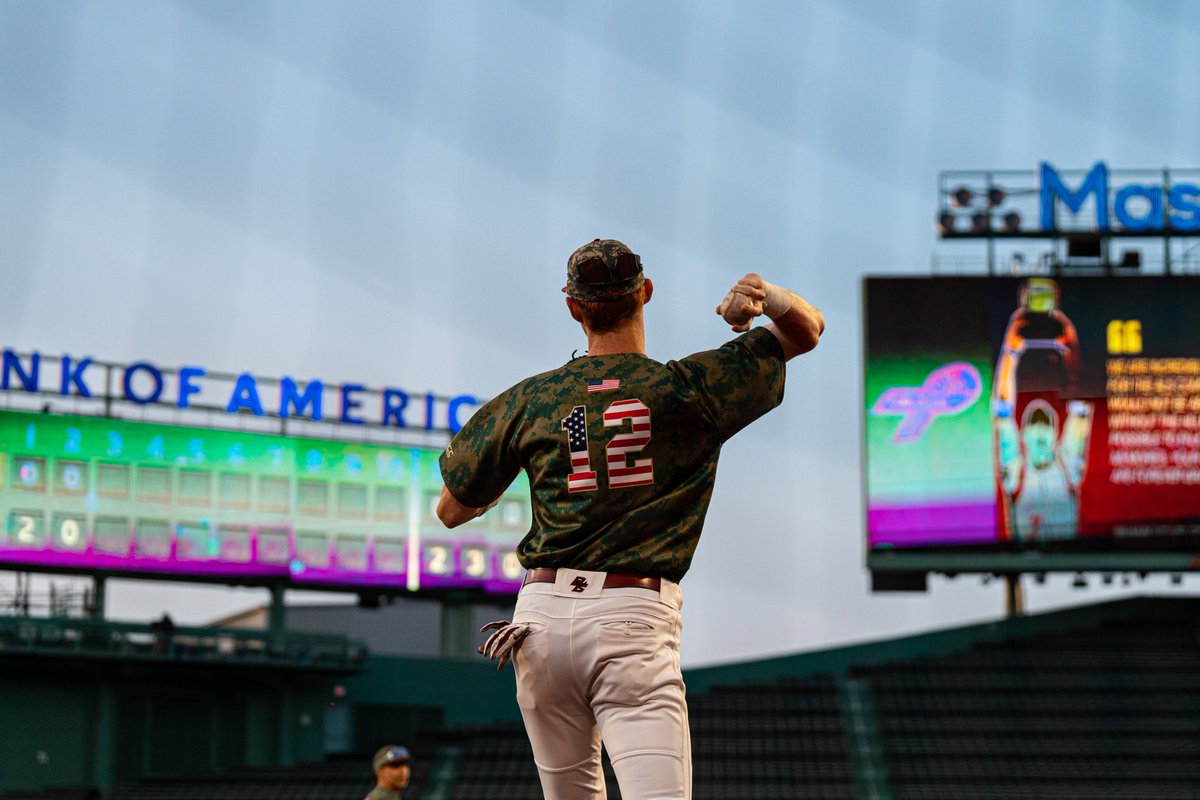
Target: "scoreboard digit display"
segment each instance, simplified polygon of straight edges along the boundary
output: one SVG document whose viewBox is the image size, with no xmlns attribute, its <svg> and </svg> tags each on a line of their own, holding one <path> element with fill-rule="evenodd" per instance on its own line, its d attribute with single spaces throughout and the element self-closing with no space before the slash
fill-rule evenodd
<svg viewBox="0 0 1200 800">
<path fill-rule="evenodd" d="M 255 581 L 287 578 L 295 587 L 409 589 L 472 588 L 494 593 L 515 593 L 524 574 L 513 549 L 531 526 L 529 483 L 523 473 L 488 514 L 449 532 L 435 515 L 442 483 L 436 450 L 87 417 L 0 410 L 0 564 L 66 570 L 102 570 L 117 573 Z"/>
<path fill-rule="evenodd" d="M 1200 534 L 1200 278 L 1185 276 L 1039 277 L 867 278 L 864 286 L 866 527 L 869 553 L 964 548 L 1114 552 L 1195 549 Z"/>
</svg>

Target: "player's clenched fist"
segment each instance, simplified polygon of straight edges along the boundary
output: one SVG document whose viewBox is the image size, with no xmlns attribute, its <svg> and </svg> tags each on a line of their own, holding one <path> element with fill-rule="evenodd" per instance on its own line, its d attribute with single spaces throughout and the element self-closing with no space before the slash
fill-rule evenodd
<svg viewBox="0 0 1200 800">
<path fill-rule="evenodd" d="M 760 316 L 766 311 L 765 304 L 767 299 L 766 284 L 760 276 L 754 273 L 748 273 L 735 284 L 716 308 L 716 312 L 737 332 L 744 332 L 750 329 L 754 317 Z"/>
</svg>

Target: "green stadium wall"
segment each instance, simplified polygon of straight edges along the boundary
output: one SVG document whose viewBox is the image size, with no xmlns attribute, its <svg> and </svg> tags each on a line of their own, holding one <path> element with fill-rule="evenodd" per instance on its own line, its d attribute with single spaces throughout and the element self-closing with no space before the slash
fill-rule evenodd
<svg viewBox="0 0 1200 800">
<path fill-rule="evenodd" d="M 155 774 L 219 771 L 247 766 L 283 766 L 324 757 L 323 713 L 328 702 L 330 677 L 174 664 L 148 665 L 35 655 L 0 655 L 0 791 L 36 790 L 51 786 L 97 786 L 103 788 Z"/>
</svg>

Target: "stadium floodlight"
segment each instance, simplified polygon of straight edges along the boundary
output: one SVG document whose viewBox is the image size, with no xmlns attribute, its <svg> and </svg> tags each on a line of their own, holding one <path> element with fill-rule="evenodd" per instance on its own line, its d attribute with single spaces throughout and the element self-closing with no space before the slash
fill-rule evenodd
<svg viewBox="0 0 1200 800">
<path fill-rule="evenodd" d="M 951 195 L 953 203 L 960 208 L 967 208 L 972 204 L 974 197 L 972 190 L 964 186 L 960 186 Z"/>
<path fill-rule="evenodd" d="M 972 215 L 971 219 L 972 223 L 972 231 L 979 233 L 988 231 L 990 227 L 990 214 L 983 211 L 979 211 Z"/>
<path fill-rule="evenodd" d="M 1019 232 L 1021 223 L 1021 217 L 1019 213 L 1015 211 L 1011 211 L 1004 215 L 1003 222 L 1005 231 L 1011 233 L 1015 233 Z"/>
<path fill-rule="evenodd" d="M 1004 190 L 997 186 L 990 186 L 987 191 L 987 200 L 989 207 L 997 207 L 1003 204 L 1006 198 L 1006 194 Z"/>
<path fill-rule="evenodd" d="M 940 234 L 944 236 L 954 232 L 956 217 L 952 212 L 947 209 L 943 209 L 938 216 L 938 230 Z"/>
</svg>

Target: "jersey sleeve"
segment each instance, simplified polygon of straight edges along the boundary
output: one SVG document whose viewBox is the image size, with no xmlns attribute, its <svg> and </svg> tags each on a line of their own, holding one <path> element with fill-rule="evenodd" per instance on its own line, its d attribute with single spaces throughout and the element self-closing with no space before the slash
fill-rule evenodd
<svg viewBox="0 0 1200 800">
<path fill-rule="evenodd" d="M 451 441 L 438 459 L 443 480 L 451 495 L 462 504 L 475 509 L 486 506 L 498 497 L 518 475 L 520 467 L 515 454 L 514 432 L 521 420 L 520 392 L 514 387 L 492 399 L 477 410 Z"/>
<path fill-rule="evenodd" d="M 672 364 L 689 386 L 698 394 L 703 408 L 716 429 L 721 441 L 725 441 L 743 428 L 781 403 L 783 398 L 786 369 L 782 346 L 771 331 L 760 327 L 741 335 L 717 349 L 694 354 Z"/>
</svg>

